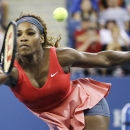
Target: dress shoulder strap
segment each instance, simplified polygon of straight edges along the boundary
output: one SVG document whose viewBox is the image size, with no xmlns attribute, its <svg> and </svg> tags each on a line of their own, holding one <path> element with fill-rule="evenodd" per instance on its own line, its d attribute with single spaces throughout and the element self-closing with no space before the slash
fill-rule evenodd
<svg viewBox="0 0 130 130">
<path fill-rule="evenodd" d="M 50 69 L 55 72 L 56 71 L 58 70 L 64 72 L 58 60 L 56 52 L 56 48 L 55 47 L 51 47 L 53 48 L 50 48 Z"/>
</svg>

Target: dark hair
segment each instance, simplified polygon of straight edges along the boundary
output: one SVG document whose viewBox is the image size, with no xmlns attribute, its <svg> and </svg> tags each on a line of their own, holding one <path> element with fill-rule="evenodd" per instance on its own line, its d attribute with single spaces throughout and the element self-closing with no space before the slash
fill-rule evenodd
<svg viewBox="0 0 130 130">
<path fill-rule="evenodd" d="M 107 28 L 108 23 L 112 22 L 113 23 L 116 25 L 117 25 L 117 22 L 115 20 L 111 19 L 112 20 L 107 20 L 105 24 L 105 28 Z"/>
<path fill-rule="evenodd" d="M 42 45 L 43 47 L 48 46 L 53 46 L 57 48 L 62 46 L 59 45 L 59 43 L 60 39 L 61 41 L 61 36 L 59 35 L 58 37 L 54 37 L 52 34 L 49 36 L 48 37 L 47 26 L 43 19 L 38 15 L 31 13 L 26 13 L 22 12 L 20 15 L 15 21 L 17 21 L 22 18 L 25 17 L 32 17 L 38 20 L 42 25 L 44 29 L 44 35 L 43 33 L 44 37 L 44 43 L 42 43 Z"/>
<path fill-rule="evenodd" d="M 107 0 L 101 0 L 101 3 L 105 9 L 108 8 Z"/>
</svg>

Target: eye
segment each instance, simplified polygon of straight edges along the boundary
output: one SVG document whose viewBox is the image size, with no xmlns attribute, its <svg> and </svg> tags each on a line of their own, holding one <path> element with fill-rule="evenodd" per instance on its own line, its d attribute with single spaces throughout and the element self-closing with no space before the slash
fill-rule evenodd
<svg viewBox="0 0 130 130">
<path fill-rule="evenodd" d="M 17 37 L 21 36 L 21 33 L 17 33 Z"/>
<path fill-rule="evenodd" d="M 28 35 L 34 35 L 36 33 L 34 32 L 28 32 Z"/>
</svg>

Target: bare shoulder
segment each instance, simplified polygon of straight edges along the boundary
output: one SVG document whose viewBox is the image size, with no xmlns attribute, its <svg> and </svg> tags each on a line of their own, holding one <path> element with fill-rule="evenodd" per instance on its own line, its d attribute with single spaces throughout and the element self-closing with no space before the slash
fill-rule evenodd
<svg viewBox="0 0 130 130">
<path fill-rule="evenodd" d="M 75 58 L 76 60 L 79 55 L 79 52 L 76 50 L 72 48 L 66 47 L 62 48 L 56 48 L 56 51 L 57 57 L 61 65 L 70 66 L 72 65 L 75 60 Z"/>
<path fill-rule="evenodd" d="M 77 53 L 78 53 L 78 51 L 72 48 L 66 47 L 62 47 L 64 48 L 56 48 L 57 57 L 58 56 L 68 56 L 73 55 Z"/>
<path fill-rule="evenodd" d="M 79 52 L 76 50 L 72 48 L 66 47 L 62 48 L 58 48 L 57 47 L 56 52 L 58 59 L 64 58 L 62 59 L 70 60 L 74 59 L 79 56 Z"/>
</svg>

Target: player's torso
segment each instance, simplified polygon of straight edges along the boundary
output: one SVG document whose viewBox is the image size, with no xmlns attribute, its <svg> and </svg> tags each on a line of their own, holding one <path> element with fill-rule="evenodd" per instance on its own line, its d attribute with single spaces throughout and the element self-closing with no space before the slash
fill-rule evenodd
<svg viewBox="0 0 130 130">
<path fill-rule="evenodd" d="M 17 97 L 19 98 L 21 102 L 25 103 L 30 109 L 40 109 L 44 110 L 53 108 L 56 105 L 66 98 L 69 94 L 71 90 L 70 81 L 70 73 L 65 73 L 63 69 L 60 65 L 57 59 L 57 57 L 54 49 L 51 49 L 50 53 L 49 51 L 45 52 L 46 54 L 49 53 L 50 55 L 51 56 L 47 56 L 43 61 L 44 61 L 43 67 L 42 69 L 42 65 L 33 69 L 28 68 L 22 68 L 16 60 L 15 63 L 15 67 L 18 68 L 18 73 L 19 78 L 17 83 L 16 85 L 12 90 L 16 96 Z M 43 62 L 39 63 L 42 64 L 42 63 Z M 47 108 L 45 107 L 46 105 L 47 107 Z"/>
<path fill-rule="evenodd" d="M 32 85 L 37 88 L 42 88 L 46 82 L 49 76 L 50 59 L 50 48 L 46 48 L 45 50 L 44 48 L 44 55 L 42 60 L 37 63 L 39 64 L 34 65 L 36 64 L 32 65 L 34 64 L 28 64 L 24 65 L 20 64 L 20 61 L 19 63 L 26 74 Z M 68 66 L 64 66 L 62 62 L 61 64 L 62 61 L 58 59 L 60 65 L 65 73 L 69 73 L 69 69 Z M 14 70 L 16 75 L 15 77 L 17 82 L 18 78 L 18 70 L 15 68 Z"/>
</svg>

